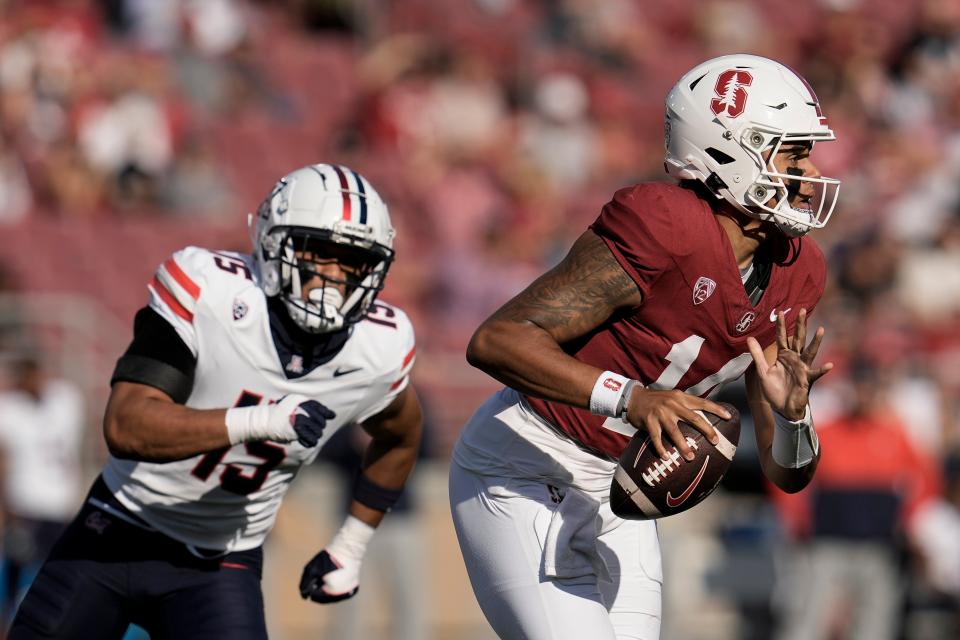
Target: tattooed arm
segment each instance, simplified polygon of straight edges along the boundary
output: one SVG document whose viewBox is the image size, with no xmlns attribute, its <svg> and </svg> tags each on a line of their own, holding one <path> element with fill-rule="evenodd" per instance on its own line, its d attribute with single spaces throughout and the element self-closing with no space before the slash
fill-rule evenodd
<svg viewBox="0 0 960 640">
<path fill-rule="evenodd" d="M 617 309 L 638 306 L 642 300 L 640 291 L 600 238 L 590 230 L 577 240 L 564 260 L 499 309 L 477 329 L 468 347 L 467 360 L 474 366 L 523 393 L 584 408 L 588 407 L 591 390 L 602 369 L 581 362 L 565 353 L 560 345 L 586 334 L 607 320 Z"/>
<path fill-rule="evenodd" d="M 468 347 L 467 358 L 470 363 L 522 393 L 587 409 L 592 389 L 603 370 L 575 359 L 564 352 L 560 345 L 586 334 L 601 325 L 618 309 L 636 307 L 642 303 L 642 295 L 637 286 L 616 260 L 603 241 L 591 231 L 586 231 L 576 242 L 560 264 L 539 278 L 485 321 L 474 334 Z M 635 428 L 648 431 L 654 447 L 663 458 L 667 455 L 666 435 L 686 459 L 694 455 L 676 424 L 683 419 L 706 434 L 715 445 L 718 440 L 713 428 L 695 412 L 704 410 L 729 418 L 728 412 L 716 403 L 676 390 L 657 390 L 635 387 L 628 401 L 627 419 Z"/>
</svg>

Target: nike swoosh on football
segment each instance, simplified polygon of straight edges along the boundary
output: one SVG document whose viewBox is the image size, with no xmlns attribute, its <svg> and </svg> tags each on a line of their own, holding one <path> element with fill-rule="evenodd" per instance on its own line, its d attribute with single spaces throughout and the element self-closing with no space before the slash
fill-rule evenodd
<svg viewBox="0 0 960 640">
<path fill-rule="evenodd" d="M 341 370 L 338 366 L 333 373 L 333 377 L 337 377 L 349 374 L 360 370 L 362 368 L 357 368 Z"/>
<path fill-rule="evenodd" d="M 770 317 L 770 321 L 772 322 L 776 322 L 777 318 L 777 313 L 776 309 L 775 309 L 771 311 Z M 792 306 L 783 311 L 784 317 L 791 309 L 792 311 Z"/>
<path fill-rule="evenodd" d="M 697 475 L 688 487 L 678 498 L 674 498 L 668 490 L 666 497 L 666 502 L 669 507 L 674 508 L 679 506 L 685 502 L 690 496 L 702 478 L 709 462 L 710 457 L 708 454 L 698 474 Z"/>
</svg>

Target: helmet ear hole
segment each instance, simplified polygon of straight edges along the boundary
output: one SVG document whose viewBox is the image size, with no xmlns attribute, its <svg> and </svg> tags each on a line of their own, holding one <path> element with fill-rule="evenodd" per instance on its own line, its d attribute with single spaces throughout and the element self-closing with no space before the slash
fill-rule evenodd
<svg viewBox="0 0 960 640">
<path fill-rule="evenodd" d="M 721 195 L 722 191 L 728 188 L 722 179 L 715 173 L 711 173 L 705 182 L 705 185 L 718 197 L 722 197 Z"/>
<path fill-rule="evenodd" d="M 731 156 L 713 147 L 709 147 L 704 150 L 718 165 L 723 165 L 735 162 L 735 159 Z"/>
</svg>

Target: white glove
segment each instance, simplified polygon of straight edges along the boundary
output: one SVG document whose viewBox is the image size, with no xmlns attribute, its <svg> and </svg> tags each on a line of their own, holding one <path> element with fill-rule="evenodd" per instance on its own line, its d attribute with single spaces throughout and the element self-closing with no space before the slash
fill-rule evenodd
<svg viewBox="0 0 960 640">
<path fill-rule="evenodd" d="M 335 413 L 317 401 L 298 394 L 292 394 L 282 397 L 278 402 L 245 407 L 235 407 L 227 410 L 225 421 L 231 445 L 244 442 L 268 440 L 279 442 L 291 442 L 295 440 L 305 447 L 314 447 L 321 437 L 327 421 L 335 417 Z"/>
<path fill-rule="evenodd" d="M 351 515 L 347 519 L 330 544 L 313 558 L 305 567 L 300 582 L 301 597 L 320 603 L 332 603 L 347 599 L 356 594 L 359 588 L 359 573 L 363 557 L 368 543 L 376 529 Z"/>
</svg>

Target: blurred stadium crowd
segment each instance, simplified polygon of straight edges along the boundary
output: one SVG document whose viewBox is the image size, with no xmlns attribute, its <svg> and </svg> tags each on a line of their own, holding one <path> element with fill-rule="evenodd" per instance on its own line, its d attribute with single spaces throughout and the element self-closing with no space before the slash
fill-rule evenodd
<svg viewBox="0 0 960 640">
<path fill-rule="evenodd" d="M 2 0 L 0 9 L 0 289 L 7 291 L 1 348 L 12 353 L 29 343 L 56 355 L 56 366 L 88 391 L 93 440 L 112 361 L 121 351 L 153 268 L 172 250 L 188 244 L 247 250 L 245 219 L 279 176 L 298 165 L 320 161 L 345 163 L 364 173 L 387 199 L 398 231 L 398 257 L 384 297 L 408 310 L 418 330 L 418 377 L 435 420 L 437 452 L 444 459 L 463 420 L 493 385 L 463 361 L 464 344 L 481 319 L 555 261 L 620 186 L 662 178 L 663 96 L 680 75 L 699 61 L 722 53 L 747 52 L 773 57 L 798 69 L 815 87 L 838 140 L 814 150 L 821 172 L 843 179 L 838 211 L 816 237 L 830 263 L 828 289 L 813 319 L 827 328 L 826 357 L 838 367 L 818 385 L 813 403 L 827 452 L 818 485 L 792 501 L 778 497 L 772 529 L 795 542 L 825 539 L 891 551 L 897 569 L 896 632 L 905 638 L 959 637 L 955 619 L 960 593 L 960 412 L 960 51 L 960 3 L 955 0 L 706 0 L 698 3 L 669 0 L 287 0 Z M 54 313 L 80 315 L 83 308 L 103 344 L 101 359 L 72 363 L 69 348 L 33 329 L 33 320 Z M 748 470 L 730 492 L 757 495 L 764 489 Z M 78 305 L 51 310 L 30 296 L 55 294 Z M 856 616 L 830 613 L 823 625 L 839 629 Z M 846 427 L 862 429 L 853 437 L 830 436 Z"/>
</svg>

